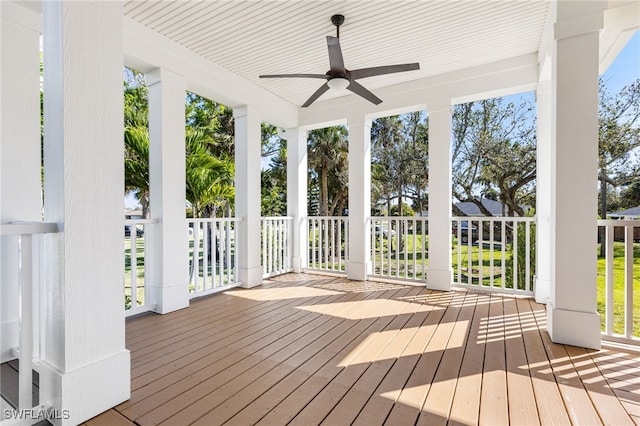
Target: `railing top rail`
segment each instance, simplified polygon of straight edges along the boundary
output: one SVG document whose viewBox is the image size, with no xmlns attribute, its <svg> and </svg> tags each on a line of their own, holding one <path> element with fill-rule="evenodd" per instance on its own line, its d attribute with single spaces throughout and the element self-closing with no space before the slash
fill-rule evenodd
<svg viewBox="0 0 640 426">
<path fill-rule="evenodd" d="M 0 235 L 24 235 L 35 234 L 58 233 L 58 227 L 57 223 L 35 222 L 11 222 L 13 223 L 0 224 Z"/>
<path fill-rule="evenodd" d="M 159 223 L 159 219 L 125 219 L 124 224 L 127 225 L 150 224 L 155 224 Z"/>
<path fill-rule="evenodd" d="M 349 218 L 349 216 L 307 216 L 302 219 L 310 220 L 308 219 L 339 219 L 348 220 Z"/>
<path fill-rule="evenodd" d="M 189 218 L 188 217 L 187 222 L 195 223 L 216 222 L 239 222 L 243 219 L 234 217 L 233 218 L 229 217 L 224 217 L 222 218 Z"/>
<path fill-rule="evenodd" d="M 262 219 L 260 220 L 293 220 L 293 217 L 287 216 L 265 216 L 260 218 Z"/>
<path fill-rule="evenodd" d="M 419 216 L 415 215 L 417 216 L 372 216 L 368 217 L 368 220 L 428 220 L 429 216 Z"/>
<path fill-rule="evenodd" d="M 600 226 L 627 226 L 640 227 L 640 220 L 628 220 L 606 219 L 600 219 L 598 220 L 597 221 L 597 225 Z"/>
<path fill-rule="evenodd" d="M 500 222 L 511 222 L 515 221 L 522 222 L 535 222 L 537 218 L 536 216 L 532 217 L 524 216 L 526 217 L 516 216 L 501 217 L 487 216 L 454 216 L 450 219 L 453 221 L 477 221 Z"/>
</svg>

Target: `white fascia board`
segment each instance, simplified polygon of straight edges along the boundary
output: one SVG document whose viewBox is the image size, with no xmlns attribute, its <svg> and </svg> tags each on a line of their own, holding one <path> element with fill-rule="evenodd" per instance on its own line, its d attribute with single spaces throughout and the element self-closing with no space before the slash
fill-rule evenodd
<svg viewBox="0 0 640 426">
<path fill-rule="evenodd" d="M 600 34 L 600 44 L 599 73 L 603 75 L 636 31 L 640 29 L 640 2 L 635 1 L 623 6 L 610 9 L 604 12 L 604 27 Z"/>
<path fill-rule="evenodd" d="M 184 77 L 187 81 L 187 89 L 193 92 L 233 108 L 245 105 L 250 105 L 260 110 L 264 121 L 284 128 L 292 128 L 298 125 L 298 111 L 297 106 L 238 76 L 150 29 L 125 16 L 123 20 L 124 34 L 124 64 L 141 72 L 146 73 L 156 68 L 166 68 Z"/>
<path fill-rule="evenodd" d="M 439 105 L 446 101 L 452 104 L 535 90 L 538 79 L 538 70 L 537 53 L 533 53 L 479 66 L 456 71 L 373 90 L 384 101 L 376 106 L 357 96 L 353 95 L 317 102 L 308 108 L 300 109 L 299 122 L 301 127 L 314 127 L 315 123 L 336 121 L 346 117 L 358 116 L 376 117 L 396 114 L 400 111 L 418 110 L 424 109 L 424 105 L 435 104 Z"/>
</svg>

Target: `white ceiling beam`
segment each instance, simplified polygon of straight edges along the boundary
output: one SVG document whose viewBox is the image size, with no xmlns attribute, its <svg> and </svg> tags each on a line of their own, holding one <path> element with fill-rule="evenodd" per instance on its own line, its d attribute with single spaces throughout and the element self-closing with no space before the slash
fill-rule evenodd
<svg viewBox="0 0 640 426">
<path fill-rule="evenodd" d="M 124 64 L 141 72 L 146 73 L 156 68 L 166 68 L 182 76 L 188 81 L 187 86 L 188 90 L 233 108 L 248 105 L 261 109 L 264 121 L 285 128 L 297 127 L 297 107 L 289 102 L 219 66 L 125 16 L 124 21 Z"/>
<path fill-rule="evenodd" d="M 604 12 L 604 27 L 600 34 L 600 60 L 599 71 L 601 75 L 606 71 L 636 31 L 640 29 L 640 2 L 634 1 L 622 6 L 609 9 Z"/>
<path fill-rule="evenodd" d="M 382 103 L 376 106 L 355 95 L 351 95 L 318 102 L 307 108 L 300 108 L 299 126 L 314 127 L 314 123 L 325 123 L 356 115 L 375 117 L 392 115 L 409 110 L 425 109 L 431 103 L 440 103 L 444 100 L 450 100 L 452 104 L 477 100 L 534 90 L 538 79 L 538 69 L 537 54 L 529 54 L 488 64 L 386 87 L 375 90 L 376 95 L 383 99 Z"/>
</svg>

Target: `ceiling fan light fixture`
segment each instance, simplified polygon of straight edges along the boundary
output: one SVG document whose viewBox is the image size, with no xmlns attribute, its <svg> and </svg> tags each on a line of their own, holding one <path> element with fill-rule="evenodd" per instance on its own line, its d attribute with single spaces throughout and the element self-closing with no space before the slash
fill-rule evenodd
<svg viewBox="0 0 640 426">
<path fill-rule="evenodd" d="M 340 77 L 336 77 L 331 79 L 327 81 L 327 84 L 331 89 L 336 90 L 343 90 L 347 88 L 350 84 L 350 82 L 348 79 Z"/>
</svg>

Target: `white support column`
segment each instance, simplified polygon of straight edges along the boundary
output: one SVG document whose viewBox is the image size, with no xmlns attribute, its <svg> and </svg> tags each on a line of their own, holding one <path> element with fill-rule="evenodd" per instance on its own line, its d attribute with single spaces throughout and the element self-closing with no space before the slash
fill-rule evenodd
<svg viewBox="0 0 640 426">
<path fill-rule="evenodd" d="M 306 230 L 305 218 L 308 216 L 307 207 L 307 176 L 308 172 L 307 149 L 307 131 L 299 128 L 286 129 L 287 147 L 287 215 L 293 218 L 292 241 L 292 265 L 294 272 L 298 273 L 303 271 L 307 267 L 308 239 L 308 234 Z"/>
<path fill-rule="evenodd" d="M 80 423 L 128 399 L 130 395 L 130 353 L 125 347 L 125 331 L 123 285 L 124 277 L 122 196 L 124 183 L 123 106 L 122 78 L 123 56 L 122 2 L 89 2 L 45 1 L 43 5 L 45 74 L 45 221 L 57 223 L 60 232 L 49 239 L 47 250 L 44 335 L 45 353 L 40 368 L 41 403 L 49 404 L 62 415 L 53 424 L 71 425 Z"/>
<path fill-rule="evenodd" d="M 552 269 L 550 298 L 547 310 L 547 318 L 549 334 L 554 342 L 598 349 L 601 344 L 600 317 L 597 312 L 596 295 L 596 270 L 595 253 L 597 238 L 597 170 L 598 148 L 598 63 L 599 31 L 602 27 L 604 2 L 581 2 L 561 1 L 550 6 L 557 7 L 557 19 L 554 30 L 555 46 L 552 53 L 552 100 L 554 108 L 552 115 L 552 151 L 551 155 L 553 192 L 551 211 L 551 229 Z"/>
<path fill-rule="evenodd" d="M 348 163 L 349 187 L 348 191 L 349 203 L 349 241 L 347 275 L 348 279 L 366 281 L 371 270 L 371 257 L 370 225 L 369 218 L 371 214 L 371 120 L 364 117 L 348 119 L 348 138 L 349 142 Z"/>
<path fill-rule="evenodd" d="M 551 226 L 550 222 L 551 210 L 552 184 L 551 141 L 552 137 L 551 130 L 551 112 L 552 108 L 551 87 L 550 81 L 539 82 L 536 93 L 537 111 L 537 168 L 536 185 L 537 189 L 536 212 L 536 275 L 534 289 L 536 302 L 546 304 L 550 296 L 551 278 Z"/>
<path fill-rule="evenodd" d="M 452 120 L 450 101 L 433 104 L 428 104 L 429 136 L 429 262 L 427 274 L 427 287 L 431 289 L 449 291 L 453 281 L 453 274 L 451 254 L 451 220 L 452 186 L 451 132 Z"/>
<path fill-rule="evenodd" d="M 261 197 L 261 169 L 260 165 L 261 143 L 261 120 L 260 111 L 250 106 L 234 108 L 235 132 L 236 192 L 235 199 L 236 217 L 242 219 L 238 225 L 236 246 L 237 254 L 237 265 L 240 283 L 246 288 L 250 288 L 262 284 L 262 273 L 259 238 L 261 232 L 260 227 Z"/>
<path fill-rule="evenodd" d="M 0 223 L 18 221 L 42 221 L 40 127 L 39 72 L 39 53 L 40 15 L 12 2 L 0 2 L 0 158 Z M 18 346 L 18 239 L 14 236 L 5 236 L 0 239 L 0 363 L 13 359 L 11 348 Z"/>
<path fill-rule="evenodd" d="M 150 218 L 157 220 L 146 236 L 149 249 L 149 289 L 151 301 L 156 305 L 155 311 L 162 314 L 189 307 L 188 236 L 188 229 L 185 212 L 186 191 L 185 186 L 185 101 L 186 81 L 178 75 L 166 69 L 156 69 L 146 75 L 146 83 L 149 89 L 149 138 Z"/>
</svg>

